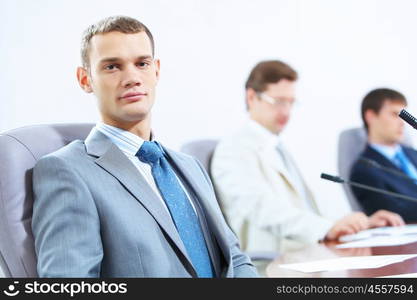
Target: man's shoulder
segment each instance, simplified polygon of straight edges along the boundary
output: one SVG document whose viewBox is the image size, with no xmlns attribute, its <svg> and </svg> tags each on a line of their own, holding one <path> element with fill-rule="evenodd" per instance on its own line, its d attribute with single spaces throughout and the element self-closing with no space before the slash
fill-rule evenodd
<svg viewBox="0 0 417 300">
<path fill-rule="evenodd" d="M 65 162 L 71 164 L 82 160 L 87 158 L 88 156 L 86 151 L 84 142 L 80 140 L 75 140 L 63 147 L 40 158 L 36 164 L 35 167 L 41 164 L 48 164 L 53 162 L 60 161 Z"/>
<path fill-rule="evenodd" d="M 358 178 L 362 178 L 366 177 L 369 179 L 375 176 L 379 177 L 379 170 L 371 165 L 371 160 L 379 164 L 381 158 L 379 153 L 371 147 L 368 144 L 363 151 L 359 155 L 353 164 L 351 168 L 351 174 L 350 178 L 353 180 L 357 180 Z M 369 164 L 365 161 L 370 161 Z"/>
</svg>

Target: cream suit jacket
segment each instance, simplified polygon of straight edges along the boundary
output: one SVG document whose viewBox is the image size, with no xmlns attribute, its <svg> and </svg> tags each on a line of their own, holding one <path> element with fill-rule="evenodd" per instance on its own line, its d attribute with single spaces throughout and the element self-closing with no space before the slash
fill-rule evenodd
<svg viewBox="0 0 417 300">
<path fill-rule="evenodd" d="M 271 251 L 284 252 L 295 249 L 310 243 L 316 242 L 323 238 L 331 227 L 333 222 L 320 216 L 315 202 L 311 193 L 303 182 L 305 188 L 310 195 L 309 199 L 303 199 L 303 193 L 297 189 L 277 150 L 270 140 L 260 129 L 265 130 L 264 128 L 256 128 L 257 124 L 248 124 L 233 135 L 220 142 L 214 153 L 211 164 L 211 173 L 223 212 L 230 225 L 240 240 L 242 249 L 246 251 Z M 309 201 L 309 205 L 305 206 L 305 201 Z"/>
</svg>

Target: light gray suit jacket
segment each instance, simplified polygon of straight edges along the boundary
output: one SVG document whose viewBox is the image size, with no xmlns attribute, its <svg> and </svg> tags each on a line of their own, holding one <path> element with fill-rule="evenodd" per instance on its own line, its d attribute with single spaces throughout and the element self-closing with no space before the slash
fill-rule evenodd
<svg viewBox="0 0 417 300">
<path fill-rule="evenodd" d="M 195 277 L 196 273 L 170 215 L 137 169 L 110 139 L 98 131 L 92 131 L 85 142 L 75 141 L 63 148 L 42 158 L 35 166 L 33 176 L 34 203 L 32 225 L 38 262 L 38 274 L 42 277 Z M 225 222 L 220 210 L 209 178 L 202 166 L 193 157 L 164 148 L 171 164 L 190 194 L 200 219 L 215 271 L 217 277 L 256 277 L 257 273 L 249 258 L 241 252 L 237 239 Z"/>
</svg>

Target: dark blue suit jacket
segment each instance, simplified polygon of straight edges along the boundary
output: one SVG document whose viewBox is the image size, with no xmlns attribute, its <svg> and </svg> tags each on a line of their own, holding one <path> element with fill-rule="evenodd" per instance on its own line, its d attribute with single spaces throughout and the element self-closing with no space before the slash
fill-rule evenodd
<svg viewBox="0 0 417 300">
<path fill-rule="evenodd" d="M 399 176 L 369 165 L 358 160 L 354 164 L 351 171 L 350 180 L 356 182 L 368 185 L 401 194 L 411 196 L 417 198 L 417 184 L 402 178 Z M 368 215 L 373 213 L 380 209 L 388 210 L 400 214 L 406 222 L 413 222 L 417 221 L 417 202 L 401 199 L 362 189 L 352 187 L 353 193 Z M 360 157 L 373 160 L 383 166 L 402 172 L 399 168 L 388 159 L 368 145 Z M 408 147 L 402 146 L 405 153 L 413 165 L 417 167 L 417 151 Z"/>
</svg>

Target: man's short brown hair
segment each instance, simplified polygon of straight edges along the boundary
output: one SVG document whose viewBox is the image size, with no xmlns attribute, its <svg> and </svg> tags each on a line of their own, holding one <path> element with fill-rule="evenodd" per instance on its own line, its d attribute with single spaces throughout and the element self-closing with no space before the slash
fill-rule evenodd
<svg viewBox="0 0 417 300">
<path fill-rule="evenodd" d="M 246 82 L 245 86 L 246 90 L 252 88 L 255 92 L 260 93 L 265 91 L 268 84 L 276 83 L 282 79 L 286 79 L 292 81 L 296 81 L 298 77 L 297 72 L 284 62 L 277 60 L 270 60 L 268 61 L 263 61 L 257 64 L 252 70 Z"/>
<path fill-rule="evenodd" d="M 367 131 L 368 129 L 368 125 L 365 118 L 366 111 L 370 110 L 377 114 L 378 114 L 386 101 L 407 105 L 407 101 L 403 94 L 397 91 L 391 89 L 385 88 L 378 88 L 380 89 L 375 89 L 369 92 L 364 98 L 361 105 L 361 115 L 364 126 Z"/>
<path fill-rule="evenodd" d="M 152 35 L 148 28 L 143 24 L 137 20 L 133 18 L 124 16 L 112 16 L 101 20 L 95 24 L 91 25 L 84 31 L 82 39 L 81 48 L 81 58 L 83 67 L 88 68 L 90 67 L 89 55 L 90 43 L 93 36 L 100 34 L 109 33 L 114 31 L 128 34 L 132 34 L 141 32 L 145 32 L 149 38 L 151 43 L 152 51 L 152 56 L 154 56 L 154 40 Z"/>
</svg>

